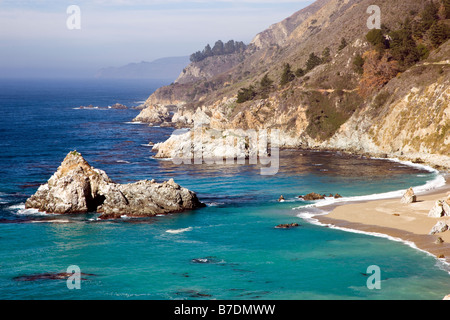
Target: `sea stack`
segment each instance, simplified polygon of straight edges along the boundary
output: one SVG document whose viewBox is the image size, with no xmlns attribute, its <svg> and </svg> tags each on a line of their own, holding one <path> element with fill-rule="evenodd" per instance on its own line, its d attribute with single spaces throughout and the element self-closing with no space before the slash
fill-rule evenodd
<svg viewBox="0 0 450 320">
<path fill-rule="evenodd" d="M 124 185 L 114 183 L 104 171 L 96 169 L 90 166 L 80 153 L 73 151 L 68 154 L 55 174 L 50 178 L 46 184 L 38 188 L 37 192 L 26 201 L 26 208 L 37 209 L 42 212 L 61 214 L 72 214 L 94 212 L 102 213 L 101 219 L 119 218 L 124 215 L 131 217 L 145 217 L 180 212 L 206 206 L 198 200 L 195 193 L 176 184 L 172 178 L 169 182 L 160 183 L 146 180 Z"/>
</svg>

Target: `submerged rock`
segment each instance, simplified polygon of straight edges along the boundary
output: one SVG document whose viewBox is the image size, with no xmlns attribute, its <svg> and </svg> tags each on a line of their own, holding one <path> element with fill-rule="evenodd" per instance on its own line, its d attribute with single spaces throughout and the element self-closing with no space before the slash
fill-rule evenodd
<svg viewBox="0 0 450 320">
<path fill-rule="evenodd" d="M 296 227 L 299 227 L 299 224 L 295 223 L 290 223 L 292 224 L 281 224 L 275 227 L 277 229 L 288 229 Z"/>
<path fill-rule="evenodd" d="M 403 196 L 401 200 L 401 203 L 404 204 L 414 203 L 417 202 L 417 198 L 412 188 L 409 188 Z"/>
<path fill-rule="evenodd" d="M 28 281 L 49 280 L 66 280 L 70 277 L 73 276 L 73 273 L 68 273 L 62 272 L 64 273 L 46 273 L 30 275 L 20 276 L 13 278 L 13 280 L 18 281 Z M 88 274 L 82 273 L 79 275 L 84 276 L 96 276 L 93 274 Z M 85 278 L 81 278 L 81 280 L 88 280 Z"/>
<path fill-rule="evenodd" d="M 178 212 L 199 208 L 205 206 L 198 199 L 195 193 L 176 184 L 172 179 L 163 183 L 157 183 L 153 181 L 141 181 L 131 184 L 122 185 L 112 182 L 105 172 L 91 167 L 79 153 L 75 151 L 68 154 L 57 171 L 49 180 L 47 184 L 41 186 L 34 195 L 26 201 L 26 209 L 33 208 L 43 212 L 61 214 L 69 214 L 95 212 L 102 213 L 101 219 L 119 218 L 124 215 L 131 217 L 145 217 Z"/>
</svg>

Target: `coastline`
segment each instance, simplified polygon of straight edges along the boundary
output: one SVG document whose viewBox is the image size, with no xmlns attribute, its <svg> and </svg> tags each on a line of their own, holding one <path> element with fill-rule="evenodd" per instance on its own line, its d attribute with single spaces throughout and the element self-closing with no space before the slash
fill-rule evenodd
<svg viewBox="0 0 450 320">
<path fill-rule="evenodd" d="M 446 182 L 444 186 L 416 193 L 418 202 L 410 204 L 400 204 L 401 197 L 388 198 L 363 201 L 337 203 L 320 208 L 329 213 L 313 216 L 319 225 L 338 229 L 350 232 L 356 232 L 390 239 L 396 241 L 400 241 L 413 248 L 424 252 L 434 257 L 444 265 L 446 265 L 446 271 L 450 273 L 450 231 L 433 235 L 428 234 L 438 221 L 450 221 L 450 217 L 434 218 L 427 217 L 429 212 L 437 200 L 446 199 L 450 194 L 450 174 L 441 172 Z M 439 244 L 435 242 L 440 238 L 445 242 Z"/>
</svg>

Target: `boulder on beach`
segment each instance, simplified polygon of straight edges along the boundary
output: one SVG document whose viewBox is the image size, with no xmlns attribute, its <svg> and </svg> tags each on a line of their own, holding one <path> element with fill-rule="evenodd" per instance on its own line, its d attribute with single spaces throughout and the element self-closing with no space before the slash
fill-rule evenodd
<svg viewBox="0 0 450 320">
<path fill-rule="evenodd" d="M 428 215 L 430 217 L 435 218 L 439 218 L 443 217 L 445 213 L 444 210 L 444 201 L 438 200 L 430 211 Z"/>
<path fill-rule="evenodd" d="M 206 206 L 198 200 L 195 193 L 176 184 L 173 180 L 158 184 L 154 181 L 141 181 L 131 184 L 121 185 L 113 182 L 104 171 L 96 169 L 90 166 L 80 153 L 73 151 L 68 154 L 55 174 L 48 180 L 47 184 L 40 186 L 36 193 L 27 200 L 25 205 L 27 209 L 37 209 L 42 212 L 61 214 L 72 214 L 94 212 L 102 213 L 100 219 L 119 218 L 125 215 L 131 217 L 145 217 L 180 212 Z"/>
<path fill-rule="evenodd" d="M 401 200 L 401 203 L 404 204 L 408 204 L 417 202 L 417 197 L 414 192 L 413 188 L 409 188 L 403 196 Z"/>
<path fill-rule="evenodd" d="M 446 216 L 450 216 L 450 196 L 447 200 L 443 201 L 443 205 L 442 208 L 443 206 L 444 215 Z"/>
<path fill-rule="evenodd" d="M 443 221 L 439 221 L 432 229 L 429 234 L 432 235 L 439 234 L 437 233 L 442 233 L 446 232 L 449 228 L 447 222 Z"/>
</svg>

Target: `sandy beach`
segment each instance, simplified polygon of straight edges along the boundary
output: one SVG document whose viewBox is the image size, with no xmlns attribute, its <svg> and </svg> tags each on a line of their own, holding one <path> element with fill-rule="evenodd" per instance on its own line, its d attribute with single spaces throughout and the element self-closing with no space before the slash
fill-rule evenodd
<svg viewBox="0 0 450 320">
<path fill-rule="evenodd" d="M 441 220 L 446 221 L 450 224 L 450 217 L 436 218 L 429 218 L 428 214 L 437 201 L 447 199 L 450 194 L 450 175 L 446 174 L 446 185 L 423 194 L 417 194 L 417 203 L 403 204 L 400 202 L 401 198 L 379 200 L 357 203 L 345 204 L 335 207 L 329 214 L 316 217 L 320 223 L 337 227 L 350 229 L 373 233 L 379 233 L 414 243 L 417 248 L 426 251 L 439 258 L 444 259 L 450 264 L 450 231 L 434 235 L 428 235 L 437 222 Z M 440 237 L 444 242 L 439 244 L 435 241 Z"/>
</svg>

